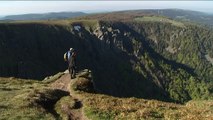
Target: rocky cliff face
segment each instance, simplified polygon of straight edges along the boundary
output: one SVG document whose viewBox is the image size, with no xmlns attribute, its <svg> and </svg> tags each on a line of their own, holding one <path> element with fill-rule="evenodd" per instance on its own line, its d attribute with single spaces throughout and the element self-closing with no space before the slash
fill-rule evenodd
<svg viewBox="0 0 213 120">
<path fill-rule="evenodd" d="M 177 60 L 168 58 L 166 54 L 161 53 L 161 49 L 175 55 L 179 48 L 173 46 L 155 47 L 155 43 L 160 46 L 162 44 L 160 34 L 155 33 L 160 29 L 158 25 L 154 26 L 147 24 L 141 25 L 137 23 L 109 22 L 103 22 L 91 21 L 87 22 L 77 21 L 65 25 L 36 23 L 0 24 L 0 76 L 12 76 L 24 78 L 28 78 L 43 79 L 44 77 L 66 69 L 66 64 L 63 60 L 63 54 L 71 47 L 77 50 L 77 59 L 78 69 L 90 68 L 93 71 L 94 83 L 98 92 L 122 97 L 129 97 L 131 96 L 172 101 L 182 102 L 199 97 L 208 96 L 206 84 L 199 81 L 203 81 L 194 72 L 192 67 Z M 172 41 L 175 36 L 181 36 L 182 33 L 177 32 L 169 36 L 167 41 Z M 167 32 L 171 29 L 169 28 L 163 34 L 163 36 L 168 36 Z"/>
</svg>

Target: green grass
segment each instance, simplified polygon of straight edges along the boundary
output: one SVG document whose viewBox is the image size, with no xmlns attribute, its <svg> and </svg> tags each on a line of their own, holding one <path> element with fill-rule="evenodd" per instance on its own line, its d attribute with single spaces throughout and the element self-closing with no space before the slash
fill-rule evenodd
<svg viewBox="0 0 213 120">
<path fill-rule="evenodd" d="M 183 23 L 173 20 L 170 19 L 165 17 L 155 16 L 144 16 L 146 17 L 141 17 L 135 18 L 136 21 L 147 22 L 155 22 L 166 23 L 170 23 L 172 25 L 179 27 L 185 27 Z"/>
<path fill-rule="evenodd" d="M 80 90 L 82 91 L 75 91 L 75 94 L 77 94 L 83 98 L 83 110 L 85 114 L 89 119 L 94 120 L 130 120 L 128 119 L 135 120 L 144 120 L 148 119 L 151 120 L 162 119 L 171 120 L 180 119 L 209 119 L 213 118 L 213 100 L 194 100 L 190 101 L 185 104 L 179 104 L 159 101 L 157 100 L 150 100 L 134 98 L 135 97 L 129 98 L 121 98 L 100 94 L 88 93 L 84 91 Z M 79 77 L 77 83 L 80 79 L 84 79 L 88 77 L 82 76 L 84 77 Z M 75 86 L 71 86 L 71 89 L 75 89 Z"/>
<path fill-rule="evenodd" d="M 63 120 L 65 120 L 69 119 L 69 116 L 67 114 L 68 110 L 73 109 L 75 106 L 75 100 L 70 96 L 66 96 L 62 98 L 56 103 L 55 108 L 56 111 L 60 116 Z"/>
<path fill-rule="evenodd" d="M 55 103 L 58 101 L 64 101 L 61 103 L 69 104 L 66 102 L 67 98 L 62 96 L 68 96 L 69 94 L 70 93 L 59 90 L 50 88 L 49 85 L 50 84 L 60 77 L 64 73 L 59 73 L 43 81 L 30 80 L 14 78 L 13 77 L 9 78 L 0 78 L 0 119 L 3 120 L 25 119 L 28 120 L 45 120 L 60 119 L 61 114 L 60 111 L 57 115 L 58 110 L 54 112 Z M 72 104 L 72 102 L 70 102 L 70 107 Z M 71 101 L 71 99 L 68 100 Z"/>
<path fill-rule="evenodd" d="M 90 28 L 93 32 L 99 25 L 99 24 L 98 20 L 78 20 L 73 19 L 69 20 L 72 24 L 79 23 L 83 26 L 84 26 L 87 31 L 90 31 Z"/>
<path fill-rule="evenodd" d="M 47 113 L 44 109 L 38 106 L 34 106 L 35 103 L 33 101 L 37 98 L 32 98 L 30 95 L 36 93 L 34 92 L 40 89 L 40 91 L 48 87 L 46 85 L 33 80 L 26 80 L 11 78 L 0 78 L 0 115 L 2 120 L 25 119 L 36 119 L 34 120 L 41 119 L 52 119 L 54 118 L 51 114 Z"/>
<path fill-rule="evenodd" d="M 209 119 L 213 118 L 213 101 L 209 100 L 189 101 L 184 105 L 153 100 L 140 99 L 136 98 L 119 98 L 106 95 L 99 94 L 89 93 L 82 91 L 75 91 L 75 94 L 83 99 L 82 103 L 84 112 L 87 117 L 92 120 L 115 120 L 113 119 L 124 120 L 130 119 L 139 120 L 148 119 L 153 120 L 160 119 L 164 119 L 168 120 L 173 119 Z M 57 90 L 53 90 L 48 87 L 50 83 L 54 81 L 53 78 L 56 79 L 63 73 L 60 73 L 45 81 L 26 80 L 13 78 L 0 78 L 0 115 L 2 120 L 24 119 L 28 120 L 29 119 L 35 120 L 39 119 L 67 119 L 68 117 L 69 110 L 75 109 L 75 99 L 70 96 L 65 96 L 63 92 Z M 57 117 L 46 110 L 40 103 L 44 102 L 43 106 L 53 101 L 55 101 L 52 108 L 59 115 Z M 90 74 L 85 77 L 86 73 L 85 75 L 79 77 L 79 79 L 84 79 L 89 78 Z M 70 89 L 74 89 L 72 85 Z"/>
<path fill-rule="evenodd" d="M 198 105 L 199 107 L 200 108 L 194 107 L 201 103 L 200 102 L 200 101 L 190 101 L 187 105 L 183 105 L 172 103 L 163 102 L 155 100 L 148 100 L 133 98 L 118 98 L 104 95 L 96 94 L 85 94 L 84 92 L 83 96 L 85 96 L 86 101 L 85 99 L 84 105 L 85 109 L 84 110 L 87 116 L 91 119 L 98 120 L 98 119 L 107 120 L 114 119 L 123 120 L 132 119 L 136 120 L 143 119 L 149 119 L 153 120 L 160 119 L 164 119 L 168 120 L 173 119 L 202 119 L 204 118 L 209 119 L 213 118 L 213 111 L 212 107 L 213 105 L 213 101 L 201 101 L 202 105 Z M 196 105 L 191 105 L 192 103 Z"/>
<path fill-rule="evenodd" d="M 83 26 L 87 29 L 91 28 L 93 30 L 99 25 L 98 22 L 98 20 L 93 19 L 95 20 L 74 19 L 65 19 L 63 20 L 29 20 L 13 21 L 8 21 L 0 22 L 0 24 L 37 24 L 52 25 L 68 26 L 78 23 L 76 24 L 81 24 Z"/>
<path fill-rule="evenodd" d="M 206 118 L 204 119 L 209 119 L 213 118 L 213 101 L 211 100 L 201 100 L 197 101 L 193 100 L 188 102 L 185 104 L 179 104 L 159 101 L 157 100 L 150 100 L 134 98 L 119 98 L 101 94 L 88 93 L 84 91 L 74 91 L 77 93 L 74 93 L 79 95 L 84 98 L 83 105 L 83 109 L 85 114 L 89 119 L 94 120 L 115 120 L 113 119 L 121 120 L 125 120 L 132 119 L 137 120 L 150 119 L 148 120 L 164 119 L 168 120 L 172 119 L 201 119 Z M 78 80 L 88 78 L 84 76 L 83 77 L 79 77 Z M 75 89 L 75 87 L 71 85 L 71 89 Z"/>
<path fill-rule="evenodd" d="M 0 78 L 0 114 L 1 118 L 0 119 L 10 120 L 11 119 L 24 119 L 28 120 L 29 119 L 36 120 L 45 119 L 43 120 L 50 119 L 54 119 L 58 118 L 56 115 L 49 111 L 49 110 L 54 109 L 54 103 L 58 101 L 60 98 L 69 94 L 65 92 L 59 90 L 55 90 L 50 88 L 48 83 L 53 82 L 53 78 L 57 79 L 61 74 L 62 73 L 60 73 L 45 81 L 46 83 L 45 83 L 41 81 L 29 80 L 13 78 Z"/>
</svg>

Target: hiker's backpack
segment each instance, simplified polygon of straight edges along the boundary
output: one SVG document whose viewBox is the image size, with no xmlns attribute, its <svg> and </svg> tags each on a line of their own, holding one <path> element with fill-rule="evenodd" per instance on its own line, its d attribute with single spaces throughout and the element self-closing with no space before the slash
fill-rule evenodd
<svg viewBox="0 0 213 120">
<path fill-rule="evenodd" d="M 68 60 L 67 51 L 64 55 L 64 61 L 67 61 Z"/>
<path fill-rule="evenodd" d="M 67 61 L 68 61 L 68 60 L 72 53 L 70 52 L 72 51 L 69 51 L 65 53 L 64 56 L 64 60 Z"/>
</svg>

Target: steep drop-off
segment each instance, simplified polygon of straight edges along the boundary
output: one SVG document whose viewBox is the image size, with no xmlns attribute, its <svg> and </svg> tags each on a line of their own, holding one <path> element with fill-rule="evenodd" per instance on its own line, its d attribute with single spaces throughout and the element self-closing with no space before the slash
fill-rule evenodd
<svg viewBox="0 0 213 120">
<path fill-rule="evenodd" d="M 203 98 L 206 99 L 212 94 L 210 89 L 206 84 L 208 82 L 203 80 L 194 69 L 193 67 L 175 59 L 170 59 L 163 54 L 150 43 L 148 33 L 149 35 L 149 28 L 155 31 L 161 31 L 162 29 L 154 21 L 151 26 L 147 23 L 141 25 L 136 22 L 122 22 L 86 20 L 72 21 L 47 21 L 48 23 L 43 22 L 27 23 L 20 23 L 0 24 L 0 76 L 13 76 L 23 78 L 30 78 L 43 79 L 44 77 L 66 69 L 66 64 L 63 60 L 63 54 L 71 47 L 77 50 L 77 58 L 78 70 L 88 68 L 92 70 L 94 79 L 95 88 L 98 92 L 121 97 L 129 97 L 131 96 L 152 99 L 157 99 L 169 101 L 184 102 L 193 99 Z M 171 26 L 179 29 L 179 26 L 173 26 L 168 23 L 164 23 L 165 26 Z M 164 33 L 168 32 L 173 29 L 168 28 Z M 191 30 L 191 28 L 186 26 L 185 30 Z M 136 29 L 134 26 L 141 27 L 143 28 Z M 156 37 L 157 41 L 161 39 Z"/>
</svg>

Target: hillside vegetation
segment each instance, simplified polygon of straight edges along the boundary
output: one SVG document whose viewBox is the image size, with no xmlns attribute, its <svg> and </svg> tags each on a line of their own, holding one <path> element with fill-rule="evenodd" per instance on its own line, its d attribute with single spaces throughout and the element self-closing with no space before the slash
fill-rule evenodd
<svg viewBox="0 0 213 120">
<path fill-rule="evenodd" d="M 30 119 L 34 120 L 41 119 L 54 119 L 54 116 L 49 112 L 51 111 L 47 112 L 44 108 L 43 109 L 39 103 L 39 100 L 44 101 L 45 97 L 49 97 L 49 99 L 56 99 L 55 102 L 60 98 L 59 92 L 56 90 L 52 90 L 52 91 L 47 89 L 47 85 L 40 82 L 36 82 L 35 80 L 27 80 L 12 78 L 0 78 L 0 115 L 2 120 L 15 119 Z M 46 104 L 51 104 L 50 101 L 47 101 Z"/>
<path fill-rule="evenodd" d="M 145 22 L 143 21 L 150 22 L 159 22 L 159 24 L 164 23 L 170 23 L 172 25 L 179 27 L 184 27 L 184 24 L 180 22 L 166 18 L 167 17 L 153 16 L 148 17 L 150 16 L 147 16 L 143 17 L 135 18 L 136 21 L 141 21 Z"/>
</svg>

